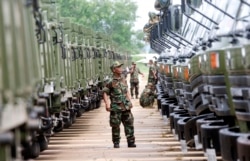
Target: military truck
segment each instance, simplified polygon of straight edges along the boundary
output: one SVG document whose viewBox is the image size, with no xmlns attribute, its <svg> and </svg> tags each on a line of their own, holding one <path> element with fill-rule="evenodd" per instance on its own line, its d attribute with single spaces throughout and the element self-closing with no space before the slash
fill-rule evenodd
<svg viewBox="0 0 250 161">
<path fill-rule="evenodd" d="M 200 0 L 196 1 L 192 0 L 182 0 L 180 4 L 175 4 L 172 0 L 166 1 L 156 0 L 155 4 L 155 9 L 160 11 L 159 21 L 144 26 L 144 30 L 152 49 L 164 56 L 158 61 L 166 66 L 166 72 L 161 72 L 160 79 L 161 95 L 169 95 L 169 91 L 174 91 L 173 94 L 177 101 L 176 106 L 170 104 L 166 105 L 172 113 L 169 114 L 171 127 L 174 132 L 178 131 L 178 139 L 182 141 L 182 145 L 195 146 L 197 150 L 202 148 L 208 157 L 221 155 L 223 160 L 249 160 L 249 156 L 248 152 L 250 148 L 249 140 L 246 139 L 249 135 L 248 84 L 248 73 L 249 27 L 249 2 L 244 0 L 240 1 L 218 1 Z M 172 62 L 174 64 L 170 70 L 168 61 L 162 61 L 167 57 L 174 56 L 175 62 L 182 62 L 177 64 Z M 176 114 L 175 112 L 182 108 L 187 111 L 188 115 Z M 175 85 L 167 86 L 170 82 Z M 171 121 L 179 118 L 179 121 Z"/>
</svg>

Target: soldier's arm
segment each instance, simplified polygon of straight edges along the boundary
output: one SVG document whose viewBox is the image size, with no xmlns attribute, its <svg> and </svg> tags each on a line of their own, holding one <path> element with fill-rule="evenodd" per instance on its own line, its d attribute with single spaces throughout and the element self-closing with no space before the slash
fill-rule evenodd
<svg viewBox="0 0 250 161">
<path fill-rule="evenodd" d="M 134 71 L 134 68 L 132 67 L 129 68 L 129 72 L 131 75 Z"/>
<path fill-rule="evenodd" d="M 126 94 L 126 97 L 130 104 L 130 108 L 134 107 L 133 106 L 132 102 L 131 101 L 130 93 L 128 91 Z"/>
<path fill-rule="evenodd" d="M 155 79 L 157 78 L 156 73 L 156 72 L 155 68 L 151 68 L 153 75 Z"/>
<path fill-rule="evenodd" d="M 144 78 L 144 75 L 140 70 L 138 67 L 138 73 L 141 74 Z"/>
<path fill-rule="evenodd" d="M 108 96 L 106 92 L 103 93 L 103 98 L 105 105 L 106 111 L 110 111 L 110 104 Z"/>
<path fill-rule="evenodd" d="M 129 90 L 126 94 L 126 99 L 130 101 L 131 101 L 130 93 Z"/>
<path fill-rule="evenodd" d="M 110 107 L 109 96 L 108 96 L 110 93 L 110 87 L 109 89 L 110 85 L 110 82 L 107 84 L 106 85 L 103 89 L 102 91 L 103 93 L 103 98 L 105 105 L 106 111 L 110 111 Z"/>
</svg>

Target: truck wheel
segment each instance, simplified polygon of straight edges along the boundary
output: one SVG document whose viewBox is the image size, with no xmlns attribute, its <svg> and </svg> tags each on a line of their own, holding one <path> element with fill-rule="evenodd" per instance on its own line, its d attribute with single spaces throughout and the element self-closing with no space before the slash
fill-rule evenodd
<svg viewBox="0 0 250 161">
<path fill-rule="evenodd" d="M 47 149 L 48 147 L 48 138 L 47 140 L 46 136 L 39 136 L 38 141 L 39 139 L 40 151 L 43 151 Z"/>
<path fill-rule="evenodd" d="M 71 115 L 69 119 L 66 123 L 65 121 L 64 128 L 69 128 L 73 123 L 72 117 Z"/>
<path fill-rule="evenodd" d="M 81 107 L 81 110 L 80 108 L 76 115 L 76 117 L 80 117 L 83 113 L 84 111 Z"/>
<path fill-rule="evenodd" d="M 38 142 L 33 142 L 29 148 L 28 154 L 29 156 L 29 158 L 37 158 L 39 156 L 40 152 L 40 146 Z"/>
<path fill-rule="evenodd" d="M 72 118 L 72 123 L 75 123 L 76 121 L 76 115 L 77 115 L 74 111 L 71 116 Z"/>
<path fill-rule="evenodd" d="M 54 127 L 53 131 L 55 132 L 59 132 L 63 130 L 63 124 L 61 120 L 56 127 Z"/>
</svg>

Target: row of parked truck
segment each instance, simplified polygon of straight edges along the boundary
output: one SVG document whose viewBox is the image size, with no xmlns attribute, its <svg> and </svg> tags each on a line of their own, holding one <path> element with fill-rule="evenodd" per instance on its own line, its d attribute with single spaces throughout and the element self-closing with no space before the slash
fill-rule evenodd
<svg viewBox="0 0 250 161">
<path fill-rule="evenodd" d="M 182 150 L 187 151 L 187 147 L 199 149 L 203 149 L 209 160 L 215 160 L 216 156 L 221 156 L 222 160 L 229 161 L 250 161 L 250 52 L 250 0 L 182 0 L 180 4 L 175 4 L 171 1 L 156 0 L 155 5 L 156 10 L 160 10 L 158 14 L 149 13 L 150 21 L 143 27 L 146 34 L 146 39 L 150 44 L 152 48 L 160 54 L 158 61 L 159 69 L 159 82 L 157 86 L 158 96 L 158 106 L 161 110 L 163 115 L 169 118 L 171 130 L 182 144 Z"/>
<path fill-rule="evenodd" d="M 110 78 L 111 74 L 109 66 L 114 60 L 118 60 L 128 65 L 131 59 L 126 52 L 121 52 L 117 46 L 108 35 L 94 31 L 77 23 L 71 22 L 70 18 L 60 17 L 57 8 L 56 0 L 0 0 L 0 72 L 1 76 L 0 87 L 0 161 L 6 161 L 21 160 L 38 157 L 40 152 L 47 149 L 50 138 L 53 134 L 71 126 L 84 112 L 98 108 L 101 100 L 101 90 L 106 81 Z"/>
</svg>

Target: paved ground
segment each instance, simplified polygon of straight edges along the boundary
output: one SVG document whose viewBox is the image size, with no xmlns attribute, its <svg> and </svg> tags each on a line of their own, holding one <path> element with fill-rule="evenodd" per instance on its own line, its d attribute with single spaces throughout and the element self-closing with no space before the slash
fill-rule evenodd
<svg viewBox="0 0 250 161">
<path fill-rule="evenodd" d="M 206 160 L 202 151 L 190 150 L 186 153 L 181 152 L 181 147 L 179 142 L 173 136 L 166 120 L 165 122 L 157 108 L 149 109 L 145 109 L 139 106 L 138 99 L 133 99 L 134 108 L 132 110 L 135 120 L 135 133 L 137 148 L 128 148 L 123 130 L 123 125 L 121 125 L 122 128 L 120 148 L 118 149 L 114 149 L 111 139 L 111 129 L 109 125 L 109 113 L 105 111 L 105 109 L 103 105 L 98 109 L 93 110 L 83 114 L 72 127 L 61 132 L 52 137 L 48 150 L 44 151 L 36 161 L 48 161 L 52 160 L 65 161 L 160 161 L 183 160 Z M 141 91 L 146 83 L 146 78 L 141 79 Z"/>
</svg>

